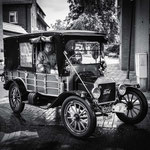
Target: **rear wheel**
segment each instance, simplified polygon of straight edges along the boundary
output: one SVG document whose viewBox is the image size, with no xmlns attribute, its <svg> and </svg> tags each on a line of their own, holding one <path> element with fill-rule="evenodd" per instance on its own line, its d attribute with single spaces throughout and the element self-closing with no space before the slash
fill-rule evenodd
<svg viewBox="0 0 150 150">
<path fill-rule="evenodd" d="M 125 114 L 119 113 L 117 113 L 118 118 L 122 121 L 129 124 L 135 124 L 141 122 L 145 117 L 147 113 L 148 107 L 147 101 L 143 93 L 137 89 L 133 88 L 129 87 L 131 88 L 127 88 L 127 91 L 125 95 L 120 97 L 120 102 L 125 104 L 127 108 L 127 110 Z"/>
<path fill-rule="evenodd" d="M 21 113 L 23 111 L 24 107 L 25 104 L 23 103 L 22 102 L 23 97 L 18 85 L 16 83 L 12 83 L 9 89 L 9 100 L 10 106 L 13 111 L 13 112 L 17 113 Z"/>
<path fill-rule="evenodd" d="M 62 120 L 66 128 L 73 136 L 82 138 L 83 137 L 87 137 L 91 135 L 95 129 L 96 125 L 96 119 L 95 114 L 92 110 L 90 106 L 82 99 L 80 97 L 74 96 L 69 96 L 64 102 L 62 106 L 61 113 Z"/>
</svg>

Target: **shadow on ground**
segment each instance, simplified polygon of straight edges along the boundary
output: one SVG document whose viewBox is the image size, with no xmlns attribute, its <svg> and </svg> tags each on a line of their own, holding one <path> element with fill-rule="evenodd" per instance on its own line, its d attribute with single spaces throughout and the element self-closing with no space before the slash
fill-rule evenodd
<svg viewBox="0 0 150 150">
<path fill-rule="evenodd" d="M 0 149 L 3 150 L 35 150 L 71 150 L 98 150 L 102 149 L 109 150 L 118 149 L 116 150 L 137 149 L 146 149 L 150 146 L 149 142 L 150 136 L 150 132 L 149 125 L 150 127 L 149 119 L 148 115 L 145 120 L 139 124 L 134 126 L 130 126 L 125 124 L 121 124 L 115 128 L 103 128 L 97 127 L 94 133 L 91 137 L 84 139 L 79 139 L 75 138 L 68 133 L 64 128 L 61 122 L 60 116 L 56 113 L 60 110 L 52 109 L 49 111 L 44 111 L 38 108 L 27 105 L 21 115 L 17 115 L 12 112 L 10 108 L 8 103 L 0 105 Z"/>
</svg>

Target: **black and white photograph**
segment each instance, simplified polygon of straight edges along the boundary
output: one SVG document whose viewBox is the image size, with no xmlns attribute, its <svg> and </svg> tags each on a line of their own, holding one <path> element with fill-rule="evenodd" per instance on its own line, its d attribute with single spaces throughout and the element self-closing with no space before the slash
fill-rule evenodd
<svg viewBox="0 0 150 150">
<path fill-rule="evenodd" d="M 150 145 L 150 4 L 149 0 L 0 0 L 0 150 L 147 150 Z"/>
</svg>

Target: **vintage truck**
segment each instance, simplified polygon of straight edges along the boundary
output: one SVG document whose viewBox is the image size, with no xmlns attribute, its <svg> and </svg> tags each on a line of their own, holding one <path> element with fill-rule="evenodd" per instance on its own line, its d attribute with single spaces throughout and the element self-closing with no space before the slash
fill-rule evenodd
<svg viewBox="0 0 150 150">
<path fill-rule="evenodd" d="M 4 64 L 4 71 L 2 75 L 4 82 L 4 89 L 9 90 L 9 103 L 14 113 L 20 113 L 23 111 L 25 104 L 30 104 L 39 107 L 44 105 L 46 109 L 57 107 L 61 107 L 61 118 L 66 129 L 75 137 L 82 138 L 90 136 L 94 131 L 96 127 L 97 116 L 107 116 L 108 112 L 116 113 L 119 119 L 128 124 L 135 124 L 141 122 L 146 116 L 148 108 L 147 101 L 143 93 L 135 87 L 131 85 L 118 84 L 112 79 L 104 76 L 103 72 L 106 66 L 103 60 L 102 62 L 102 54 L 104 46 L 107 42 L 106 35 L 102 33 L 98 33 L 93 31 L 78 31 L 67 30 L 65 31 L 52 31 L 20 35 L 4 38 L 4 55 L 5 59 Z M 37 63 L 38 55 L 43 49 L 44 44 L 48 42 L 53 46 L 53 52 L 56 57 L 56 66 L 50 69 L 49 73 L 37 71 Z"/>
</svg>

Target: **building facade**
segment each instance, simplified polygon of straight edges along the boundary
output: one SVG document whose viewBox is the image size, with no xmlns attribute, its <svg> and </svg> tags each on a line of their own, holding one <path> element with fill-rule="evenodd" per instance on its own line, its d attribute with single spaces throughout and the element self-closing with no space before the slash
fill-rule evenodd
<svg viewBox="0 0 150 150">
<path fill-rule="evenodd" d="M 3 24 L 2 11 L 2 1 L 0 0 L 0 61 L 3 60 L 3 52 L 2 54 L 3 48 Z"/>
<path fill-rule="evenodd" d="M 149 0 L 118 0 L 118 6 L 120 14 L 120 22 L 121 32 L 120 37 L 121 41 L 120 64 L 122 70 L 128 70 L 128 64 L 130 64 L 130 70 L 135 70 L 136 72 L 137 80 L 143 90 L 150 90 L 150 43 L 149 39 L 150 31 L 149 29 L 150 25 L 150 4 Z M 130 61 L 129 63 L 129 59 L 130 57 Z"/>
<path fill-rule="evenodd" d="M 39 30 L 44 31 L 46 31 L 49 27 L 45 21 L 44 18 L 45 18 L 45 14 L 44 12 L 35 0 L 0 0 L 0 60 L 3 59 L 3 37 L 11 36 L 14 35 L 18 34 L 31 33 Z"/>
<path fill-rule="evenodd" d="M 46 31 L 49 26 L 47 24 L 44 20 L 45 16 L 45 14 L 36 1 L 37 0 L 3 0 L 3 22 L 9 23 L 17 25 L 20 25 L 24 30 L 25 28 L 26 32 L 31 33 L 37 30 L 42 30 Z"/>
</svg>

